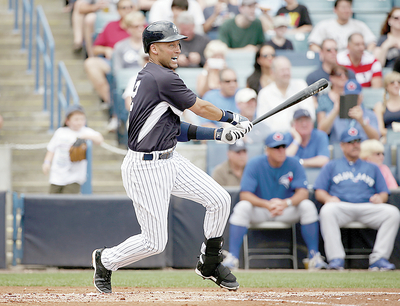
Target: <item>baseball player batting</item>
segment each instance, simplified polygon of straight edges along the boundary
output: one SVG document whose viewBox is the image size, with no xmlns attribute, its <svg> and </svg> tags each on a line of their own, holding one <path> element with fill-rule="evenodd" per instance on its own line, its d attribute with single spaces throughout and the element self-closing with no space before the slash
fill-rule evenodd
<svg viewBox="0 0 400 306">
<path fill-rule="evenodd" d="M 146 27 L 142 35 L 144 51 L 149 54 L 150 61 L 138 74 L 133 92 L 128 131 L 128 150 L 121 167 L 124 187 L 133 204 L 142 232 L 127 239 L 117 246 L 95 250 L 92 255 L 92 262 L 94 269 L 94 285 L 101 293 L 111 293 L 111 272 L 142 259 L 162 252 L 166 248 L 168 233 L 167 219 L 170 194 L 192 200 L 203 205 L 206 209 L 204 224 L 205 241 L 201 247 L 198 264 L 195 270 L 197 274 L 205 279 L 209 279 L 225 289 L 236 290 L 240 286 L 230 270 L 221 264 L 223 258 L 221 253 L 223 242 L 222 236 L 230 211 L 231 200 L 229 194 L 209 176 L 175 151 L 176 141 L 203 140 L 215 140 L 232 144 L 251 130 L 253 125 L 249 120 L 235 113 L 217 108 L 212 104 L 197 97 L 184 83 L 174 71 L 178 67 L 177 59 L 181 51 L 179 41 L 187 37 L 179 34 L 176 26 L 168 21 L 157 21 Z M 180 122 L 180 116 L 186 108 L 207 119 L 231 123 L 228 128 L 206 128 Z M 228 133 L 233 137 L 230 141 L 225 137 Z"/>
</svg>

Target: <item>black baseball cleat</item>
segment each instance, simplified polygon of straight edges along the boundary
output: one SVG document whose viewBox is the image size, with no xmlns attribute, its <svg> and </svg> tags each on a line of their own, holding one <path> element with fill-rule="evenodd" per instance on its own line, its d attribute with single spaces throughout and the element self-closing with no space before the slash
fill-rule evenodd
<svg viewBox="0 0 400 306">
<path fill-rule="evenodd" d="M 197 264 L 195 272 L 204 279 L 208 279 L 212 281 L 221 287 L 227 289 L 231 291 L 235 291 L 239 288 L 239 284 L 234 276 L 229 269 L 220 263 L 216 267 L 211 273 L 204 273 L 204 266 L 202 258 L 205 255 L 200 255 L 200 259 Z"/>
<path fill-rule="evenodd" d="M 99 292 L 102 293 L 112 293 L 111 282 L 111 277 L 112 271 L 106 269 L 103 265 L 101 261 L 101 255 L 103 251 L 105 248 L 101 249 L 97 249 L 93 251 L 92 256 L 92 265 L 94 269 L 94 274 L 93 279 L 94 285 Z"/>
</svg>

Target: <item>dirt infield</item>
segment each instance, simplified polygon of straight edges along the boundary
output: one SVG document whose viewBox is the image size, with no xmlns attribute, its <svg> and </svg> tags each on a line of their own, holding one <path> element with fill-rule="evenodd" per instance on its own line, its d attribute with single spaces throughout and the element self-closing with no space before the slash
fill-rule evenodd
<svg viewBox="0 0 400 306">
<path fill-rule="evenodd" d="M 300 289 L 292 288 L 288 289 L 278 288 L 254 289 L 241 288 L 235 292 L 231 292 L 217 288 L 213 289 L 207 288 L 155 288 L 131 288 L 117 287 L 113 289 L 115 293 L 109 294 L 99 294 L 91 287 L 0 287 L 0 305 L 6 304 L 13 305 L 41 304 L 54 305 L 81 305 L 85 304 L 96 305 L 120 305 L 129 304 L 177 306 L 189 306 L 196 305 L 200 306 L 254 305 L 280 305 L 284 304 L 311 305 L 400 305 L 400 290 L 396 289 Z"/>
</svg>

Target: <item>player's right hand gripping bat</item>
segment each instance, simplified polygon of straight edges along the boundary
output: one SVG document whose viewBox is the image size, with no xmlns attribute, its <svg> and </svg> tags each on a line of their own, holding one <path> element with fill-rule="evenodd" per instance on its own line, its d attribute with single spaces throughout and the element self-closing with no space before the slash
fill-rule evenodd
<svg viewBox="0 0 400 306">
<path fill-rule="evenodd" d="M 312 96 L 326 88 L 329 84 L 326 79 L 322 78 L 316 82 L 292 96 L 285 101 L 266 113 L 252 121 L 253 125 L 254 125 L 264 120 L 269 117 L 286 109 Z M 226 137 L 229 141 L 232 136 L 227 133 Z"/>
</svg>

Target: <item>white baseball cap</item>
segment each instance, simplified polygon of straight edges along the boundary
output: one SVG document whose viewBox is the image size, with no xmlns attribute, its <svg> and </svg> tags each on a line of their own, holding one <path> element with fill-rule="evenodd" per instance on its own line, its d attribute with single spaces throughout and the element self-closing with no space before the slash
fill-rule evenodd
<svg viewBox="0 0 400 306">
<path fill-rule="evenodd" d="M 249 88 L 244 88 L 239 90 L 238 90 L 235 96 L 235 102 L 238 103 L 246 103 L 250 100 L 254 98 L 255 99 L 257 98 L 257 94 L 253 89 Z"/>
<path fill-rule="evenodd" d="M 273 17 L 273 24 L 274 28 L 277 28 L 283 26 L 288 27 L 289 25 L 289 21 L 287 17 L 280 15 Z"/>
</svg>

